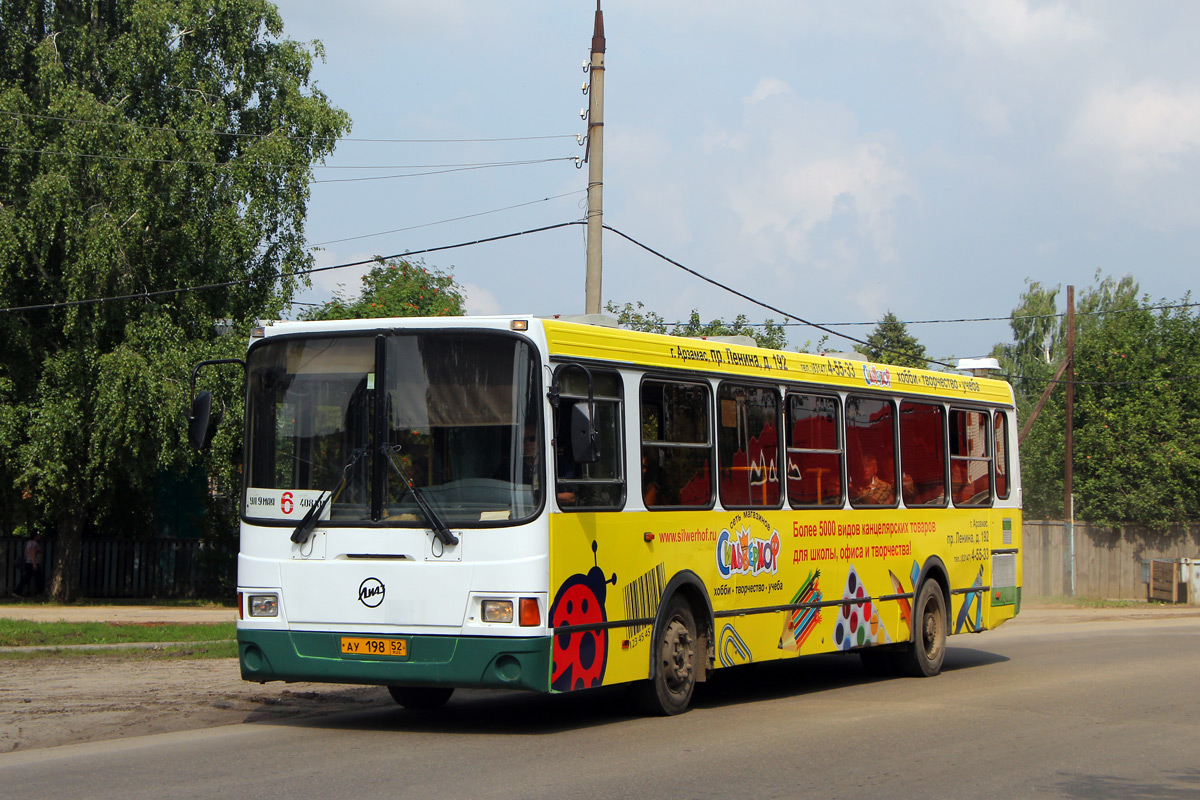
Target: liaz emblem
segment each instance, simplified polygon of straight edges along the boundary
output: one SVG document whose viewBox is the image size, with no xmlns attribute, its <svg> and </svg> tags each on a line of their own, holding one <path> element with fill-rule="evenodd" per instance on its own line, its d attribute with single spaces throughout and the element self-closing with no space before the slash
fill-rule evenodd
<svg viewBox="0 0 1200 800">
<path fill-rule="evenodd" d="M 385 586 L 381 581 L 374 577 L 370 577 L 361 582 L 358 592 L 358 598 L 361 603 L 370 608 L 376 608 L 383 602 L 385 594 Z"/>
</svg>

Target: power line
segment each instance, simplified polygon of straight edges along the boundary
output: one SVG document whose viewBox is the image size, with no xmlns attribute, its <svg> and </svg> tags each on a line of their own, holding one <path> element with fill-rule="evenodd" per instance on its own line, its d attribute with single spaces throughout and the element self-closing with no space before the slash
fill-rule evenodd
<svg viewBox="0 0 1200 800">
<path fill-rule="evenodd" d="M 265 278 L 241 278 L 223 282 L 114 296 L 0 308 L 0 313 L 15 313 L 94 305 L 135 300 L 145 300 L 193 292 L 212 290 L 259 282 L 263 280 L 273 281 L 288 277 L 294 277 L 366 265 L 396 258 L 403 258 L 499 241 L 570 226 L 584 224 L 580 221 L 570 221 L 527 230 L 469 241 L 383 256 L 377 256 L 364 260 L 302 270 L 280 272 Z"/>
<path fill-rule="evenodd" d="M 897 324 L 910 325 L 989 322 L 996 321 L 1009 322 L 1018 320 L 1061 318 L 1066 317 L 1065 313 L 1037 315 L 1019 315 L 1015 316 L 911 320 L 897 320 Z M 1092 311 L 1088 312 L 1076 311 L 1074 316 L 1095 316 L 1143 311 L 1167 310 L 1198 307 L 1200 303 L 1180 303 Z M 823 322 L 819 324 L 830 326 L 874 326 L 879 324 L 879 320 L 873 321 L 849 321 Z M 805 327 L 810 323 L 794 322 L 768 323 L 782 327 Z M 671 326 L 687 326 L 689 322 L 676 321 L 662 323 Z M 744 327 L 766 327 L 768 322 L 757 323 L 747 322 Z"/>
<path fill-rule="evenodd" d="M 433 144 L 456 143 L 490 143 L 563 139 L 580 139 L 579 134 L 570 134 L 506 137 L 408 139 L 404 138 L 369 138 L 302 136 L 282 134 L 274 132 L 265 134 L 225 131 L 210 129 L 185 129 L 161 126 L 151 126 L 130 122 L 87 120 L 78 118 L 7 111 L 0 111 L 0 116 L 57 121 L 100 126 L 138 129 L 159 132 L 227 136 L 242 138 L 280 138 L 295 141 L 325 141 L 367 143 Z"/>
<path fill-rule="evenodd" d="M 476 166 L 469 166 L 425 172 L 411 173 L 383 176 L 372 176 L 357 178 L 325 179 L 309 181 L 313 184 L 359 182 L 424 176 L 476 170 L 487 168 L 531 165 L 562 161 L 575 161 L 575 157 L 562 157 L 508 162 L 501 162 Z"/>
<path fill-rule="evenodd" d="M 506 234 L 447 245 L 439 246 L 358 261 L 308 269 L 277 273 L 266 280 L 272 281 L 287 277 L 295 277 L 377 263 L 395 258 L 403 258 L 499 241 L 572 226 L 585 225 L 586 221 L 576 220 Z M 2 308 L 0 313 L 13 313 L 56 309 L 169 296 L 191 292 L 225 288 L 258 282 L 259 278 L 243 278 L 224 282 L 117 296 Z M 670 258 L 624 233 L 606 224 L 604 228 L 669 263 L 700 279 L 763 308 L 840 338 L 869 346 L 868 342 L 829 329 L 818 323 L 809 322 L 795 314 L 786 312 L 708 277 Z M 1035 382 L 1055 382 L 1086 386 L 1143 385 L 1198 380 L 1200 375 L 1190 375 L 1173 378 L 1133 381 L 1073 381 L 1036 378 L 1035 377 L 1006 374 L 1008 380 L 1027 380 Z M 937 359 L 925 359 L 929 363 L 955 370 L 956 366 Z M 908 356 L 907 352 L 881 348 L 882 352 Z"/>
<path fill-rule="evenodd" d="M 602 227 L 637 246 L 700 279 L 752 303 L 787 318 L 795 320 L 828 334 L 883 352 L 911 357 L 911 353 L 884 348 L 876 348 L 865 340 L 842 333 L 818 323 L 811 322 L 796 314 L 786 312 L 707 276 L 672 259 L 628 235 L 606 224 Z M 954 365 L 938 360 L 926 359 L 926 363 L 931 363 L 951 369 L 957 369 Z"/>
<path fill-rule="evenodd" d="M 587 190 L 574 191 L 495 209 L 421 224 L 374 233 L 314 243 L 306 246 L 313 248 L 325 245 L 358 240 L 413 230 L 497 213 L 579 194 L 583 194 Z"/>
<path fill-rule="evenodd" d="M 178 159 L 162 159 L 150 157 L 84 153 L 44 149 L 20 148 L 0 145 L 0 151 L 13 152 L 30 155 L 45 155 L 71 157 L 75 158 L 166 165 L 178 165 L 223 168 L 234 166 L 260 168 L 269 168 L 291 165 L 277 161 L 256 161 L 246 158 L 222 162 L 213 162 Z M 450 164 L 383 165 L 309 165 L 313 169 L 347 170 L 422 169 L 436 169 L 436 172 L 417 173 L 349 179 L 342 181 L 374 180 L 468 170 L 547 163 L 557 161 L 575 161 L 574 157 L 556 157 L 554 158 L 531 159 L 491 162 L 473 162 Z M 320 180 L 311 183 L 337 182 L 333 180 Z"/>
<path fill-rule="evenodd" d="M 829 334 L 860 344 L 873 347 L 868 342 L 830 329 L 821 324 L 809 322 L 797 315 L 786 312 L 708 277 L 672 259 L 605 223 L 604 228 L 696 277 L 750 302 L 787 318 L 791 318 Z M 1077 379 L 1073 381 L 1059 380 L 1058 383 L 1070 383 L 1081 386 L 1133 385 L 1172 382 L 1176 380 L 1184 380 L 1188 381 L 1200 379 L 1200 375 L 1189 375 L 1174 379 L 1164 379 L 1137 381 L 1081 381 Z M 925 359 L 926 363 L 936 364 L 957 371 L 957 366 L 935 359 Z M 879 351 L 898 355 L 911 356 L 911 353 L 887 348 L 872 348 Z M 1044 379 L 1012 375 L 1011 373 L 1006 376 L 1010 381 L 1015 379 L 1046 382 Z M 1197 304 L 1180 304 L 1188 306 Z"/>
<path fill-rule="evenodd" d="M 1070 384 L 1077 386 L 1109 386 L 1132 385 L 1144 385 L 1165 383 L 1188 382 L 1200 379 L 1200 375 L 1194 374 L 1166 378 L 1119 381 L 1109 381 L 1073 380 L 1046 378 L 1041 378 L 1023 375 L 1014 375 L 1010 373 L 1004 373 L 1006 380 L 1011 381 L 1018 380 L 1046 384 L 1053 383 L 1065 385 Z"/>
</svg>

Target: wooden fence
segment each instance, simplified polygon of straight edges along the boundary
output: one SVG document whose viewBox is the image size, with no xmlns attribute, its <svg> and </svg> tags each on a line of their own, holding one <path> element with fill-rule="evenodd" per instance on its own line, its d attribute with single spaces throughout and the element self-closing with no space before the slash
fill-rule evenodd
<svg viewBox="0 0 1200 800">
<path fill-rule="evenodd" d="M 200 540 L 167 538 L 143 540 L 85 538 L 82 544 L 78 577 L 81 596 L 89 598 L 194 598 L 227 599 L 235 590 L 236 546 Z M 0 537 L 0 597 L 13 593 L 19 581 L 26 538 Z M 53 560 L 53 539 L 45 539 L 44 543 L 47 585 Z"/>
<path fill-rule="evenodd" d="M 1155 559 L 1200 558 L 1200 527 L 1179 528 L 1163 532 L 1134 527 L 1102 528 L 1078 522 L 1074 526 L 1075 596 L 1108 599 L 1146 599 L 1151 561 Z M 1070 536 L 1066 523 L 1059 521 L 1026 521 L 1023 527 L 1023 596 L 1038 597 L 1071 595 L 1071 565 L 1072 561 Z"/>
</svg>

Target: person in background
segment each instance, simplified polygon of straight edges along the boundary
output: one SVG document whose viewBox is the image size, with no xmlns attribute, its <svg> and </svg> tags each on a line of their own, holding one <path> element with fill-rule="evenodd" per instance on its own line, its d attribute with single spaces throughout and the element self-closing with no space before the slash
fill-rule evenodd
<svg viewBox="0 0 1200 800">
<path fill-rule="evenodd" d="M 15 593 L 24 597 L 41 595 L 44 591 L 44 583 L 43 560 L 44 552 L 41 542 L 41 534 L 35 534 L 26 542 L 23 553 L 22 576 Z"/>
<path fill-rule="evenodd" d="M 878 459 L 873 455 L 867 454 L 862 457 L 862 481 L 856 485 L 857 492 L 851 497 L 853 504 L 866 505 L 890 505 L 895 501 L 894 485 L 878 476 Z"/>
</svg>

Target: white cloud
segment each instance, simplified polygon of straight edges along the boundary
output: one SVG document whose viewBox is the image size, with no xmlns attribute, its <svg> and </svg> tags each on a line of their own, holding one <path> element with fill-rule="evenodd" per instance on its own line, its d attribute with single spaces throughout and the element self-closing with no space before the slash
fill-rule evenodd
<svg viewBox="0 0 1200 800">
<path fill-rule="evenodd" d="M 795 256 L 803 256 L 805 236 L 817 225 L 831 218 L 839 201 L 851 197 L 856 212 L 864 217 L 864 232 L 880 250 L 888 250 L 888 211 L 897 196 L 908 191 L 907 178 L 895 165 L 885 147 L 875 142 L 851 143 L 844 151 L 811 160 L 795 153 L 791 159 L 773 160 L 741 186 L 732 188 L 732 205 L 742 218 L 742 230 L 755 236 L 771 230 L 790 239 Z"/>
<path fill-rule="evenodd" d="M 916 194 L 916 187 L 886 137 L 861 133 L 854 117 L 841 106 L 796 98 L 782 81 L 762 81 L 749 98 L 750 108 L 742 129 L 729 135 L 730 140 L 745 140 L 741 155 L 718 154 L 734 160 L 735 169 L 727 171 L 729 206 L 738 217 L 742 233 L 752 240 L 771 239 L 770 246 L 792 263 L 808 259 L 813 240 L 819 229 L 839 217 L 853 220 L 853 230 L 846 233 L 858 240 L 854 250 L 868 250 L 883 261 L 892 258 L 892 210 L 899 197 Z"/>
<path fill-rule="evenodd" d="M 491 291 L 472 283 L 463 284 L 466 296 L 465 305 L 467 314 L 475 316 L 497 315 L 504 312 L 504 308 Z"/>
<path fill-rule="evenodd" d="M 783 81 L 777 78 L 765 78 L 758 84 L 747 99 L 747 103 L 756 104 L 774 95 L 789 93 L 791 91 L 789 86 Z"/>
<path fill-rule="evenodd" d="M 980 95 L 982 96 L 969 96 L 966 100 L 966 106 L 969 113 L 984 126 L 987 131 L 994 135 L 1001 136 L 1011 134 L 1013 129 L 1012 120 L 1013 107 L 994 96 Z"/>
<path fill-rule="evenodd" d="M 947 0 L 941 11 L 949 32 L 958 37 L 961 44 L 973 46 L 982 41 L 1006 49 L 1080 43 L 1098 38 L 1101 32 L 1097 24 L 1064 3 L 1031 4 L 1025 0 L 973 0 L 966 2 Z"/>
<path fill-rule="evenodd" d="M 1129 88 L 1098 90 L 1087 100 L 1068 131 L 1061 151 L 1069 158 L 1082 158 L 1112 165 L 1125 172 L 1170 172 L 1179 169 L 1181 157 L 1195 155 L 1200 144 L 1200 88 L 1170 88 L 1151 83 L 1143 83 Z"/>
<path fill-rule="evenodd" d="M 741 98 L 728 100 L 695 122 L 696 132 L 669 140 L 652 127 L 623 131 L 612 138 L 614 172 L 608 178 L 606 221 L 652 244 L 701 273 L 759 299 L 810 312 L 813 308 L 795 295 L 810 280 L 821 283 L 821 294 L 836 295 L 874 317 L 882 313 L 885 275 L 879 266 L 886 262 L 891 277 L 900 247 L 897 231 L 900 205 L 913 210 L 918 189 L 888 132 L 862 132 L 857 117 L 842 104 L 804 98 L 779 77 L 755 78 Z M 731 317 L 743 309 L 758 317 L 769 315 L 760 308 L 743 308 L 727 294 L 675 271 L 615 241 L 606 250 L 606 299 L 641 299 L 668 318 L 680 318 L 696 307 L 702 315 Z"/>
</svg>

